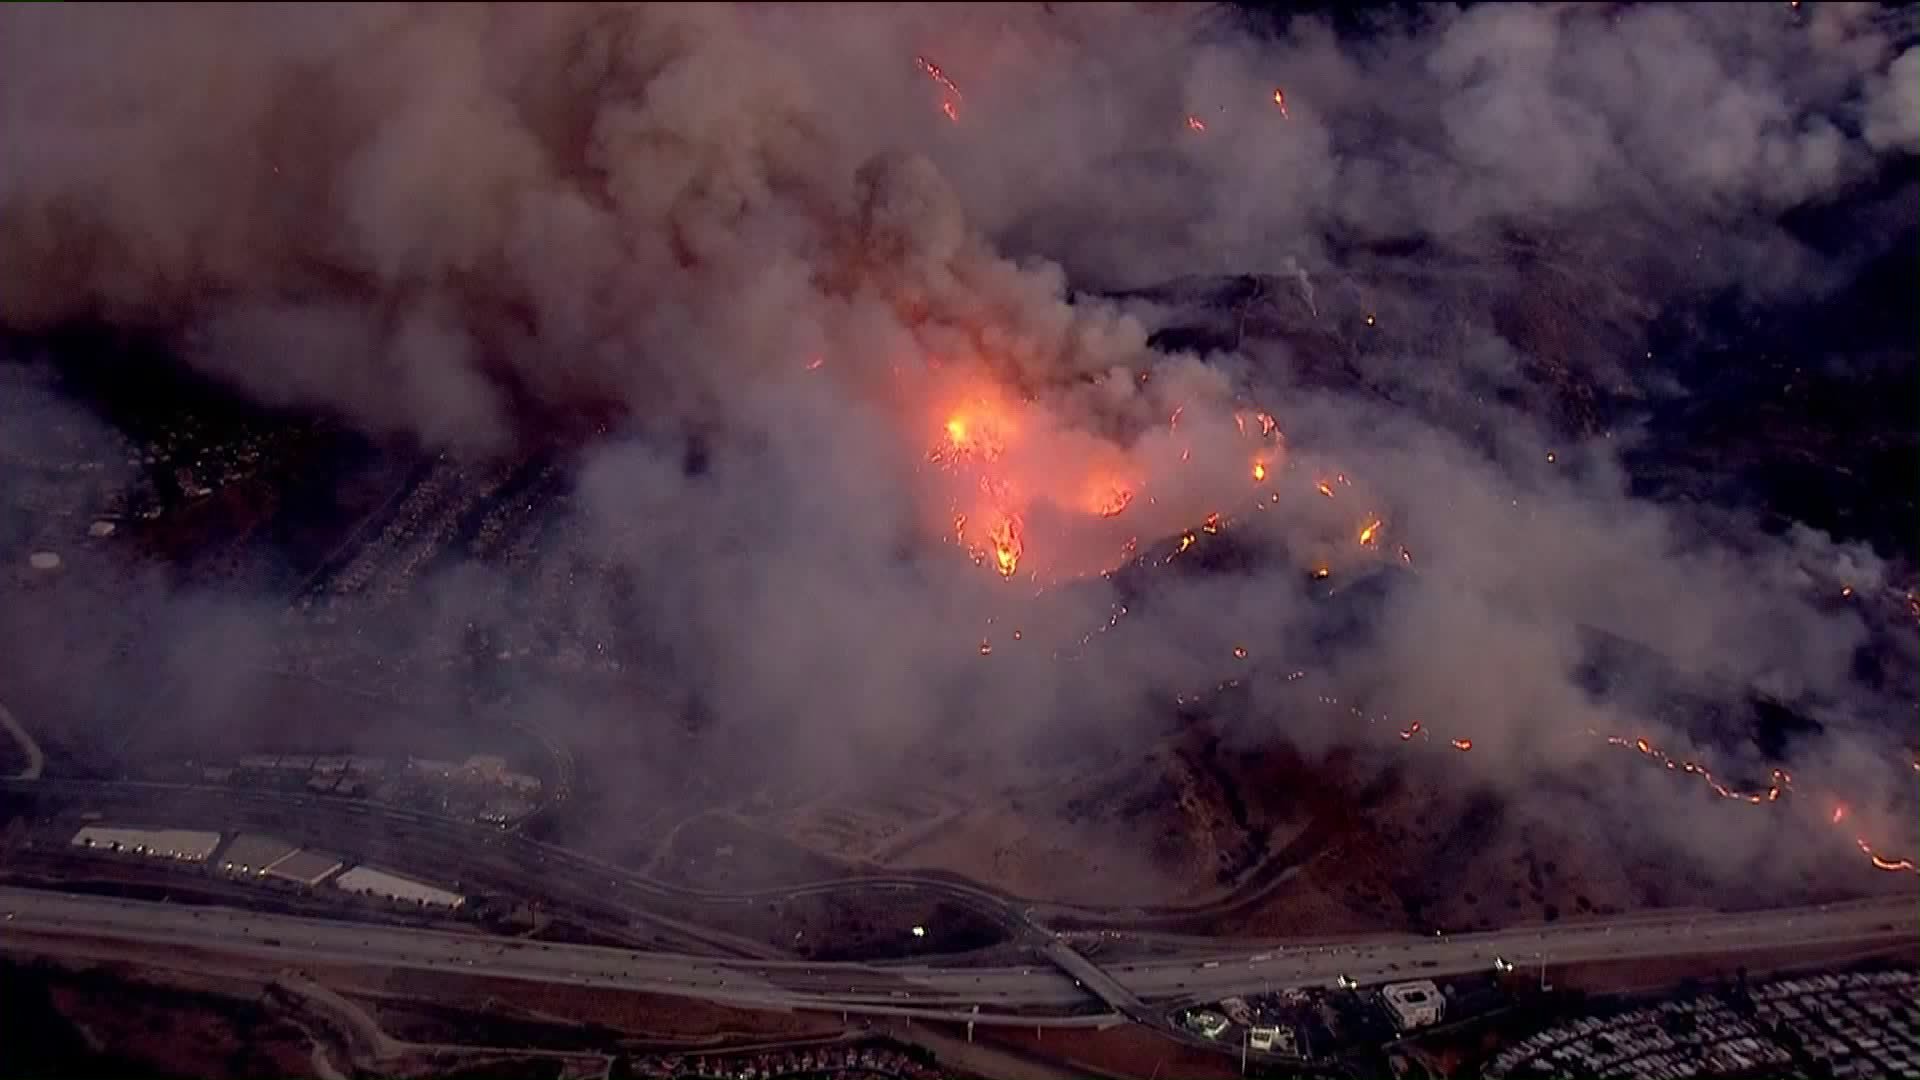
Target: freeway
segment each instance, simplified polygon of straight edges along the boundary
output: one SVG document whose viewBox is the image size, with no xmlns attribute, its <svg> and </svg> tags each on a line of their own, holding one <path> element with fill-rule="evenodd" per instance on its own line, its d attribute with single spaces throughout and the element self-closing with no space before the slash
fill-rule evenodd
<svg viewBox="0 0 1920 1080">
<path fill-rule="evenodd" d="M 1562 924 L 1440 937 L 1382 936 L 1249 953 L 1219 949 L 1210 957 L 1192 956 L 1110 965 L 1103 972 L 1125 999 L 1156 1004 L 1088 1015 L 1060 1015 L 1087 1004 L 1087 987 L 1052 967 L 946 968 L 925 964 L 812 963 L 715 958 L 563 944 L 0 887 L 0 917 L 8 940 L 24 945 L 27 938 L 84 938 L 195 948 L 287 960 L 364 963 L 461 974 L 663 993 L 750 1007 L 875 1013 L 991 1023 L 1100 1025 L 1127 1018 L 1164 1027 L 1166 1010 L 1179 1004 L 1259 991 L 1330 984 L 1342 974 L 1362 984 L 1487 970 L 1498 956 L 1524 966 L 1826 946 L 1841 948 L 1920 941 L 1920 923 L 1911 897 L 1745 913 L 1684 915 Z"/>
<path fill-rule="evenodd" d="M 153 812 L 157 803 L 167 804 L 163 815 L 171 822 L 225 831 L 246 813 L 260 814 L 249 822 L 330 844 L 374 827 L 387 843 L 403 843 L 410 854 L 466 867 L 471 877 L 491 862 L 501 884 L 537 883 L 531 894 L 566 900 L 580 910 L 600 910 L 642 923 L 668 940 L 735 956 L 772 961 L 783 955 L 765 944 L 666 915 L 652 908 L 662 903 L 739 906 L 857 890 L 901 890 L 943 897 L 989 916 L 1122 1016 L 1142 1016 L 1143 1004 L 1074 950 L 1068 940 L 1041 928 L 1015 900 L 970 883 L 939 876 L 876 874 L 735 893 L 696 889 L 660 881 L 570 849 L 428 813 L 343 798 L 181 784 L 40 779 L 30 782 L 0 780 L 0 791 L 79 800 L 94 806 L 111 803 Z"/>
</svg>

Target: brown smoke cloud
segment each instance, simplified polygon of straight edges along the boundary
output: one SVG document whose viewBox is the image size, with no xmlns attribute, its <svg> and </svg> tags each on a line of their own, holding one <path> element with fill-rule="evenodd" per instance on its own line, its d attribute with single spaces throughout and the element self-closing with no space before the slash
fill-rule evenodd
<svg viewBox="0 0 1920 1080">
<path fill-rule="evenodd" d="M 28 332 L 88 317 L 164 333 L 190 362 L 268 403 L 323 409 L 471 457 L 512 452 L 556 414 L 611 409 L 631 434 L 595 448 L 579 483 L 584 543 L 637 576 L 646 621 L 681 679 L 734 729 L 849 773 L 955 724 L 1016 755 L 1035 730 L 1086 729 L 1122 741 L 1174 698 L 1244 675 L 1273 738 L 1325 746 L 1361 735 L 1292 707 L 1275 682 L 1292 664 L 1249 672 L 1233 654 L 1309 655 L 1320 612 L 1298 581 L 1323 563 L 1340 582 L 1419 553 L 1372 635 L 1320 672 L 1338 694 L 1473 737 L 1484 772 L 1581 760 L 1566 731 L 1651 728 L 1638 702 L 1598 701 L 1577 680 L 1582 625 L 1644 643 L 1686 673 L 1751 683 L 1848 713 L 1860 620 L 1811 601 L 1801 567 L 1840 564 L 1863 589 L 1882 559 L 1861 545 L 1702 536 L 1687 513 L 1631 496 L 1608 432 L 1566 432 L 1508 405 L 1527 362 L 1495 328 L 1493 297 L 1523 289 L 1522 272 L 1489 256 L 1502 229 L 1562 237 L 1596 304 L 1645 314 L 1666 292 L 1741 280 L 1766 297 L 1820 290 L 1839 270 L 1785 236 L 1779 215 L 1842 191 L 1916 145 L 1910 19 L 1861 6 L 1819 5 L 1804 20 L 1742 7 L 1489 6 L 1444 11 L 1357 44 L 1310 20 L 1260 38 L 1223 19 L 1149 7 L 555 6 L 17 6 L 0 13 L 0 109 L 10 146 L 0 170 L 0 320 Z M 1377 316 L 1401 338 L 1348 350 L 1375 392 L 1329 391 L 1299 374 L 1308 346 L 1255 341 L 1230 356 L 1149 348 L 1178 299 L 1075 295 L 1069 282 L 1128 287 L 1215 273 L 1266 273 L 1300 340 L 1354 339 Z M 994 473 L 1013 481 L 1026 545 L 1013 585 L 955 555 L 949 533 L 982 548 L 977 475 L 928 463 L 945 424 L 983 397 L 1012 434 Z M 1103 572 L 1224 510 L 1265 567 L 1240 576 L 1169 580 L 1076 663 L 1054 656 L 1129 600 Z M 1383 241 L 1430 246 L 1446 291 L 1380 277 L 1349 249 Z M 1628 351 L 1568 347 L 1601 384 L 1639 377 Z M 689 476 L 677 438 L 716 431 L 711 466 Z M 1285 440 L 1253 441 L 1240 429 L 1262 408 L 1277 412 Z M 1382 407 L 1380 396 L 1454 408 L 1446 423 Z M 1119 518 L 1087 513 L 1116 482 L 1134 494 Z M 1390 542 L 1362 548 L 1353 533 L 1377 515 Z M 1350 475 L 1337 500 L 1316 495 L 1312 481 Z M 954 81 L 949 91 L 914 64 L 924 55 Z M 1581 469 L 1541 470 L 1548 445 Z"/>
</svg>

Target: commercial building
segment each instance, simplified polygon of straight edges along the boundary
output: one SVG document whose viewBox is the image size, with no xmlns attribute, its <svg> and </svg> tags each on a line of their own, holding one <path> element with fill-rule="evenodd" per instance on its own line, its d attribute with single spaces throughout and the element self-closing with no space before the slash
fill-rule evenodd
<svg viewBox="0 0 1920 1080">
<path fill-rule="evenodd" d="M 1229 1029 L 1230 1022 L 1227 1017 L 1211 1010 L 1202 1009 L 1189 1012 L 1186 1018 L 1189 1027 L 1207 1039 L 1217 1039 Z"/>
<path fill-rule="evenodd" d="M 266 872 L 269 876 L 296 884 L 309 887 L 317 886 L 345 864 L 341 858 L 331 853 L 314 849 L 303 849 L 289 854 L 272 864 Z"/>
<path fill-rule="evenodd" d="M 254 833 L 242 833 L 231 841 L 221 857 L 220 866 L 223 871 L 230 874 L 262 876 L 266 874 L 270 866 L 292 854 L 297 850 L 295 845 L 270 835 Z"/>
<path fill-rule="evenodd" d="M 386 871 L 367 866 L 359 866 L 340 875 L 333 881 L 334 886 L 345 891 L 380 897 L 397 902 L 456 909 L 464 904 L 464 898 L 454 893 Z"/>
<path fill-rule="evenodd" d="M 198 863 L 205 863 L 220 845 L 220 833 L 182 830 L 125 828 L 89 825 L 80 829 L 71 840 L 73 846 Z"/>
<path fill-rule="evenodd" d="M 1429 979 L 1387 985 L 1382 991 L 1382 998 L 1397 1027 L 1404 1031 L 1437 1023 L 1443 1015 L 1444 999 L 1435 983 Z"/>
</svg>

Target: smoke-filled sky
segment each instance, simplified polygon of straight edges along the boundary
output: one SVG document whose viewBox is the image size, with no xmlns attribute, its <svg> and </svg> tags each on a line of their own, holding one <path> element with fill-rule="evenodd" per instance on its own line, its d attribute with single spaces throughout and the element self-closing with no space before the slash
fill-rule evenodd
<svg viewBox="0 0 1920 1080">
<path fill-rule="evenodd" d="M 672 673 L 727 723 L 820 768 L 848 768 L 960 725 L 1017 754 L 1036 733 L 1146 731 L 1169 698 L 1241 677 L 1270 737 L 1319 748 L 1355 737 L 1341 722 L 1291 709 L 1283 688 L 1322 616 L 1301 583 L 1318 566 L 1340 583 L 1379 567 L 1399 574 L 1368 637 L 1315 673 L 1346 698 L 1474 742 L 1482 777 L 1515 763 L 1570 771 L 1593 749 L 1570 732 L 1645 731 L 1684 748 L 1631 697 L 1597 699 L 1577 682 L 1583 625 L 1644 643 L 1681 669 L 1807 702 L 1833 723 L 1816 748 L 1871 803 L 1910 783 L 1899 741 L 1846 718 L 1873 701 L 1849 673 L 1866 627 L 1830 597 L 1832 581 L 1878 595 L 1890 556 L 1804 529 L 1769 540 L 1737 512 L 1713 519 L 1633 496 L 1619 459 L 1633 432 L 1572 427 L 1523 401 L 1543 364 L 1610 392 L 1661 383 L 1644 330 L 1670 303 L 1731 286 L 1754 305 L 1817 300 L 1915 218 L 1905 197 L 1864 245 L 1815 252 L 1779 225 L 1782 214 L 1843 195 L 1920 148 L 1920 67 L 1912 14 L 1865 5 L 1481 5 L 1345 36 L 1311 17 L 1259 29 L 1228 9 L 1162 5 L 11 6 L 0 13 L 1 318 L 21 332 L 88 317 L 161 332 L 188 361 L 267 403 L 312 407 L 465 456 L 511 453 L 557 412 L 611 409 L 621 420 L 577 477 L 583 543 L 633 571 L 651 635 L 670 643 Z M 1079 661 L 1054 655 L 1113 616 L 1128 541 L 1155 552 L 1217 511 L 1258 559 L 1252 572 L 1167 577 Z M 1149 349 L 1148 333 L 1191 310 L 1155 283 L 1223 274 L 1264 274 L 1267 325 L 1206 356 Z M 1501 317 L 1538 291 L 1573 329 L 1515 333 Z M 1306 361 L 1333 348 L 1369 389 L 1309 378 Z M 697 432 L 707 463 L 689 472 L 684 441 Z M 1547 254 L 1512 257 L 1519 236 Z"/>
</svg>

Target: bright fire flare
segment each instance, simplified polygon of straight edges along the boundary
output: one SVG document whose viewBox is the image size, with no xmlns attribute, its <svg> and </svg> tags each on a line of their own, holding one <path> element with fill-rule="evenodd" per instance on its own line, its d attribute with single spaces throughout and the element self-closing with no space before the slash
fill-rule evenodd
<svg viewBox="0 0 1920 1080">
<path fill-rule="evenodd" d="M 1382 523 L 1377 517 L 1364 527 L 1359 534 L 1359 543 L 1363 546 L 1371 546 L 1374 542 L 1378 531 L 1381 527 Z"/>
<path fill-rule="evenodd" d="M 1257 482 L 1261 482 L 1265 480 L 1267 476 L 1267 466 L 1262 462 L 1257 461 L 1253 464 L 1252 471 L 1252 477 Z"/>
<path fill-rule="evenodd" d="M 1331 486 L 1325 481 L 1321 481 L 1316 484 L 1316 489 L 1324 496 L 1328 498 L 1334 497 L 1334 492 Z"/>
<path fill-rule="evenodd" d="M 1133 490 L 1117 485 L 1095 494 L 1093 501 L 1092 511 L 1102 518 L 1116 517 L 1126 510 L 1133 500 L 1134 496 Z"/>
<path fill-rule="evenodd" d="M 1010 515 L 1001 519 L 990 532 L 995 567 L 1003 577 L 1011 578 L 1017 571 L 1023 548 L 1019 526 L 1016 518 Z"/>
</svg>

